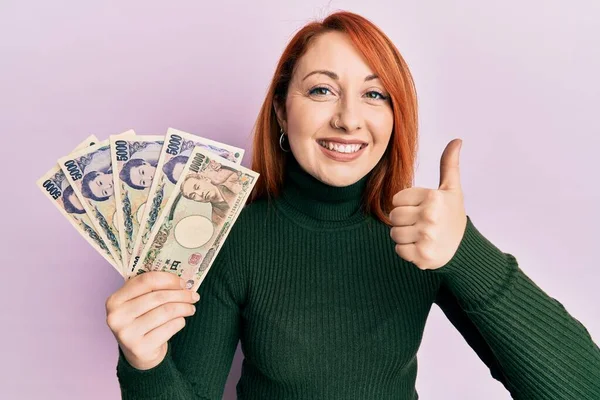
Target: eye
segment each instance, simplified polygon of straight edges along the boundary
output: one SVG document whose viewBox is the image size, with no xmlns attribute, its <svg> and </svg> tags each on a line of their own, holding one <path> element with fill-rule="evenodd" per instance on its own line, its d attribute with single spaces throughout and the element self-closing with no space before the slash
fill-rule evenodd
<svg viewBox="0 0 600 400">
<path fill-rule="evenodd" d="M 369 98 L 379 100 L 387 100 L 388 98 L 388 97 L 377 91 L 368 91 L 367 94 Z M 375 96 L 375 97 L 371 96 L 373 93 Z M 379 96 L 379 98 L 377 97 L 376 96 Z"/>
<path fill-rule="evenodd" d="M 142 187 L 143 185 L 144 187 L 146 182 L 142 180 L 141 183 Z"/>
<path fill-rule="evenodd" d="M 325 91 L 331 91 L 330 89 L 326 87 L 320 86 L 321 87 L 316 87 L 311 89 L 308 93 L 312 95 L 314 94 L 318 96 L 323 96 L 327 94 L 323 93 Z"/>
<path fill-rule="evenodd" d="M 143 175 L 145 174 L 145 173 L 143 169 L 142 168 L 140 172 L 142 176 Z"/>
</svg>

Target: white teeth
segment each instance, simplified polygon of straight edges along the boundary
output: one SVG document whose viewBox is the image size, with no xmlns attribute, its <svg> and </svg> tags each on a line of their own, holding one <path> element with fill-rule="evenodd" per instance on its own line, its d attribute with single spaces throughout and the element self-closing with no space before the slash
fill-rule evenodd
<svg viewBox="0 0 600 400">
<path fill-rule="evenodd" d="M 356 152 L 360 150 L 362 146 L 361 144 L 351 144 L 345 145 L 331 142 L 322 141 L 322 140 L 317 142 L 324 147 L 329 149 L 330 150 L 342 153 L 352 153 Z"/>
</svg>

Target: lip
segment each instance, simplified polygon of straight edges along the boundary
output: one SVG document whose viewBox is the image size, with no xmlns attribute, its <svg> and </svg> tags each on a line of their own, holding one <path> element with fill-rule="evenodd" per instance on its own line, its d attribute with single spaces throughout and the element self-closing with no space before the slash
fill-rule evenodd
<svg viewBox="0 0 600 400">
<path fill-rule="evenodd" d="M 325 141 L 343 144 L 366 144 L 367 142 L 355 139 L 350 140 L 346 139 L 339 138 L 333 137 L 330 137 L 326 138 L 318 138 L 317 141 L 322 140 L 320 141 Z"/>
<path fill-rule="evenodd" d="M 341 153 L 330 150 L 322 146 L 318 142 L 314 142 L 321 150 L 325 156 L 336 161 L 345 162 L 349 162 L 354 160 L 358 158 L 364 151 L 369 145 L 363 147 L 355 153 Z M 343 144 L 360 144 L 365 143 L 358 141 L 352 141 L 348 142 Z M 322 140 L 329 140 L 327 139 L 319 139 Z"/>
</svg>

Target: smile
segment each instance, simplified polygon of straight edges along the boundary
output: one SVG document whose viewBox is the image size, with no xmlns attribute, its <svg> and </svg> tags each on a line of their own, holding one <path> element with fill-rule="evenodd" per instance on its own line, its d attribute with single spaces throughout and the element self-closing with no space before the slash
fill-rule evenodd
<svg viewBox="0 0 600 400">
<path fill-rule="evenodd" d="M 331 142 L 323 140 L 317 140 L 318 144 L 324 148 L 333 151 L 340 153 L 352 154 L 357 152 L 363 148 L 366 147 L 367 143 L 358 144 L 360 143 L 348 144 L 344 144 Z"/>
<path fill-rule="evenodd" d="M 346 140 L 342 140 L 336 141 L 324 139 L 315 140 L 323 154 L 330 159 L 339 162 L 350 162 L 355 160 L 363 154 L 368 143 L 357 140 L 348 141 Z"/>
</svg>

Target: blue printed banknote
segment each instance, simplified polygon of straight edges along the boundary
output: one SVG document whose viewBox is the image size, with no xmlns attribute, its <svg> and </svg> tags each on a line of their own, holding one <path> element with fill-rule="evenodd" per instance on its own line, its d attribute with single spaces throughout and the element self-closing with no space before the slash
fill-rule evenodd
<svg viewBox="0 0 600 400">
<path fill-rule="evenodd" d="M 148 271 L 162 270 L 177 274 L 188 282 L 188 287 L 197 289 L 208 271 L 258 179 L 259 174 L 240 165 L 245 151 L 239 148 L 169 127 L 166 135 L 138 135 L 131 129 L 101 141 L 92 135 L 76 146 L 71 153 L 58 159 L 57 164 L 36 181 L 37 186 L 79 233 L 125 280 Z"/>
</svg>

